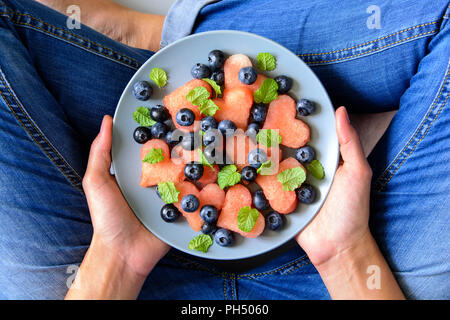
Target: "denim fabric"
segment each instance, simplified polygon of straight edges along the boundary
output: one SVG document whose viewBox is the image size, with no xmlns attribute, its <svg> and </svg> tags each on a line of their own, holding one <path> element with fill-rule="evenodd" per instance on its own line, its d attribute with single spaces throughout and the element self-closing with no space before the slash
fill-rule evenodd
<svg viewBox="0 0 450 320">
<path fill-rule="evenodd" d="M 204 7 L 196 18 L 195 32 L 217 29 L 237 29 L 262 34 L 283 44 L 308 63 L 326 86 L 335 105 L 343 104 L 358 112 L 374 112 L 398 109 L 396 116 L 369 159 L 374 172 L 370 228 L 408 298 L 449 298 L 449 257 L 450 148 L 449 77 L 449 10 L 447 1 L 379 1 L 381 29 L 369 29 L 366 24 L 368 3 L 360 1 L 346 1 L 330 5 L 328 1 L 270 1 L 262 0 L 240 1 L 224 0 Z M 80 263 L 93 235 L 89 214 L 81 186 L 89 145 L 98 130 L 102 114 L 112 114 L 123 89 L 133 74 L 153 52 L 131 48 L 111 40 L 84 26 L 77 31 L 66 28 L 66 17 L 33 1 L 19 0 L 0 0 L 0 194 L 2 203 L 0 210 L 0 298 L 60 299 L 64 296 L 73 271 L 72 266 Z M 292 242 L 273 253 L 245 261 L 217 262 L 200 259 L 172 250 L 154 269 L 143 287 L 140 299 L 328 299 L 329 295 L 314 267 L 300 248 Z"/>
</svg>

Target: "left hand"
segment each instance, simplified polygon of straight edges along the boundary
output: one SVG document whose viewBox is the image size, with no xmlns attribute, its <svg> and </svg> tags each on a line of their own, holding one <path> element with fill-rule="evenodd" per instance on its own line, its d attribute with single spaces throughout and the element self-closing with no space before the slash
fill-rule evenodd
<svg viewBox="0 0 450 320">
<path fill-rule="evenodd" d="M 112 141 L 112 120 L 111 116 L 104 116 L 100 132 L 92 144 L 87 169 L 83 181 L 83 186 L 89 206 L 94 232 L 92 244 L 101 244 L 101 248 L 105 248 L 113 255 L 119 257 L 133 272 L 145 278 L 154 266 L 169 250 L 169 246 L 164 243 L 148 231 L 138 220 L 124 198 L 118 186 L 114 177 L 110 175 L 111 158 L 110 153 Z"/>
</svg>

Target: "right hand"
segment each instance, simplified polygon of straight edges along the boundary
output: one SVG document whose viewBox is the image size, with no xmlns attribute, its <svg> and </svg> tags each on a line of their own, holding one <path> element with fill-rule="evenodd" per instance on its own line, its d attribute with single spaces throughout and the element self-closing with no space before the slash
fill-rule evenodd
<svg viewBox="0 0 450 320">
<path fill-rule="evenodd" d="M 336 256 L 340 253 L 352 248 L 365 241 L 372 239 L 368 225 L 369 213 L 370 187 L 372 174 L 371 169 L 364 155 L 357 133 L 350 123 L 347 112 L 343 106 L 336 110 L 336 126 L 342 160 L 336 172 L 332 186 L 323 206 L 315 217 L 304 230 L 297 235 L 296 240 L 307 254 L 311 261 L 316 267 Z"/>
</svg>

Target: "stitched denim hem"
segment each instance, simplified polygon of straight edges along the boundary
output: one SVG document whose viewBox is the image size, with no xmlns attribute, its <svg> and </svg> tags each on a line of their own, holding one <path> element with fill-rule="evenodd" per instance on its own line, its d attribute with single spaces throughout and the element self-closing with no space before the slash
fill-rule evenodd
<svg viewBox="0 0 450 320">
<path fill-rule="evenodd" d="M 35 142 L 43 151 L 47 156 L 60 170 L 63 174 L 70 182 L 74 186 L 81 192 L 83 193 L 82 185 L 81 184 L 82 179 L 50 142 L 30 117 L 7 81 L 3 71 L 0 67 L 0 94 L 3 99 L 21 125 Z"/>
<path fill-rule="evenodd" d="M 311 53 L 297 54 L 303 61 L 309 65 L 324 65 L 348 61 L 380 52 L 387 49 L 418 39 L 431 36 L 437 33 L 439 29 L 438 21 L 431 22 L 422 24 L 402 30 L 380 38 L 351 47 L 333 51 L 321 53 Z"/>
<path fill-rule="evenodd" d="M 53 37 L 54 38 L 66 42 L 89 52 L 105 58 L 136 70 L 141 66 L 140 62 L 128 56 L 78 35 L 61 28 L 57 27 L 37 18 L 25 13 L 14 12 L 6 7 L 0 7 L 0 16 L 6 17 L 15 25 L 41 32 Z"/>
<path fill-rule="evenodd" d="M 440 114 L 446 104 L 450 94 L 450 81 L 449 77 L 450 73 L 450 60 L 448 61 L 446 73 L 441 83 L 438 93 L 437 93 L 433 102 L 429 108 L 424 118 L 415 131 L 411 138 L 405 146 L 399 153 L 385 171 L 380 176 L 376 181 L 374 185 L 374 190 L 377 192 L 381 192 L 386 185 L 405 162 L 428 133 L 431 127 Z"/>
</svg>

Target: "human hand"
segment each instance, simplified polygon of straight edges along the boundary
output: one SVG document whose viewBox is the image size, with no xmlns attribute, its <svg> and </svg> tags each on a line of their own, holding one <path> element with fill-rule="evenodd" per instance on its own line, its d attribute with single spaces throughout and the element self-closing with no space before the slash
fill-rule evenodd
<svg viewBox="0 0 450 320">
<path fill-rule="evenodd" d="M 299 244 L 308 255 L 311 261 L 316 267 L 328 261 L 339 254 L 373 238 L 368 228 L 370 187 L 372 172 L 363 152 L 357 133 L 348 120 L 348 115 L 345 107 L 341 107 L 336 110 L 336 126 L 342 160 L 338 168 L 330 191 L 324 204 L 317 215 L 304 230 L 297 235 L 296 239 Z"/>
<path fill-rule="evenodd" d="M 111 116 L 105 116 L 99 134 L 93 142 L 91 147 L 87 169 L 83 181 L 83 186 L 89 207 L 94 230 L 93 240 L 91 246 L 96 246 L 108 251 L 112 255 L 129 267 L 131 271 L 145 278 L 153 267 L 169 250 L 169 246 L 164 243 L 148 231 L 138 220 L 128 205 L 121 192 L 114 177 L 110 175 L 109 171 L 111 163 L 110 153 L 112 141 L 112 120 Z"/>
</svg>

